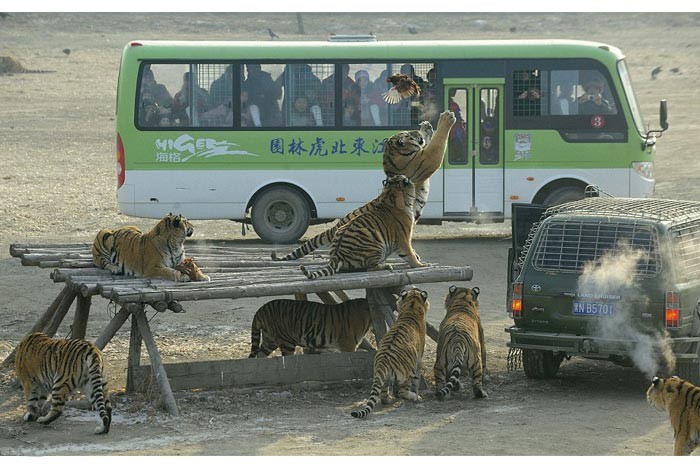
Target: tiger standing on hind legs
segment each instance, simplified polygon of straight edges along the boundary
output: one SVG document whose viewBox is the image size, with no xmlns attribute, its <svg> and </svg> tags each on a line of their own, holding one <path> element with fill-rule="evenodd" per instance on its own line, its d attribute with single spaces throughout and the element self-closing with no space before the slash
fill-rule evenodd
<svg viewBox="0 0 700 466">
<path fill-rule="evenodd" d="M 429 191 L 429 177 L 439 169 L 446 149 L 450 130 L 456 121 L 454 113 L 447 111 L 440 115 L 437 132 L 433 130 L 432 125 L 426 121 L 421 123 L 418 130 L 404 131 L 398 133 L 385 140 L 383 156 L 383 168 L 387 178 L 397 175 L 407 176 L 415 185 L 414 215 L 414 223 L 418 221 L 427 202 Z M 305 256 L 317 249 L 331 243 L 336 231 L 345 224 L 378 202 L 381 196 L 349 213 L 338 221 L 335 225 L 305 242 L 299 247 L 285 256 L 279 258 L 274 250 L 271 254 L 272 260 L 295 260 Z"/>
<path fill-rule="evenodd" d="M 370 414 L 379 400 L 384 404 L 390 403 L 392 399 L 391 395 L 393 383 L 398 389 L 398 396 L 404 399 L 416 401 L 420 400 L 418 394 L 412 390 L 412 386 L 417 386 L 421 373 L 421 367 L 426 335 L 426 315 L 430 306 L 427 297 L 427 292 L 415 288 L 411 290 L 404 290 L 397 302 L 398 318 L 380 341 L 374 361 L 373 380 L 369 398 L 363 406 L 352 411 L 351 415 L 356 418 L 365 418 Z"/>
<path fill-rule="evenodd" d="M 470 288 L 457 287 L 452 285 L 445 300 L 446 315 L 440 324 L 435 365 L 434 369 L 436 392 L 436 399 L 443 400 L 449 396 L 452 390 L 459 390 L 461 384 L 459 380 L 463 370 L 467 371 L 471 378 L 473 394 L 477 398 L 487 398 L 487 393 L 483 388 L 483 376 L 485 368 L 485 345 L 482 327 L 478 310 L 478 303 L 477 299 L 480 291 L 478 287 Z"/>
<path fill-rule="evenodd" d="M 319 270 L 310 271 L 303 265 L 299 266 L 303 273 L 310 279 L 333 275 L 341 271 L 374 270 L 391 269 L 390 265 L 382 263 L 394 252 L 399 251 L 399 257 L 409 263 L 411 267 L 423 267 L 428 264 L 421 263 L 411 244 L 413 229 L 413 204 L 415 193 L 413 183 L 403 175 L 397 175 L 385 180 L 385 189 L 379 201 L 338 229 L 334 236 L 329 253 L 330 257 L 329 264 Z"/>
</svg>

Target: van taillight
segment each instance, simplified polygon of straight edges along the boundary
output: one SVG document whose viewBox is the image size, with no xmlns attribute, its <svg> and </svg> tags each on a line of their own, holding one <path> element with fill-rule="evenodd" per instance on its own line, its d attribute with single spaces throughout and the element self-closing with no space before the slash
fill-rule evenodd
<svg viewBox="0 0 700 466">
<path fill-rule="evenodd" d="M 523 284 L 519 282 L 512 283 L 511 318 L 520 318 L 522 315 L 522 303 Z"/>
<path fill-rule="evenodd" d="M 125 178 L 125 158 L 124 149 L 121 137 L 117 133 L 117 175 L 118 181 L 117 190 L 124 184 Z"/>
<path fill-rule="evenodd" d="M 679 328 L 681 321 L 680 317 L 681 315 L 680 293 L 673 291 L 667 291 L 665 301 L 665 322 L 666 328 Z"/>
</svg>

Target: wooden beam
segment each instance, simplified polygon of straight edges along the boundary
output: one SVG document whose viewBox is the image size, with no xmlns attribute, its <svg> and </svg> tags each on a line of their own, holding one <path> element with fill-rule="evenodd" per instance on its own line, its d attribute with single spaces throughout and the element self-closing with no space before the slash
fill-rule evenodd
<svg viewBox="0 0 700 466">
<path fill-rule="evenodd" d="M 127 311 L 123 306 L 118 313 L 114 316 L 102 332 L 95 341 L 95 345 L 102 351 L 111 340 L 119 329 L 121 328 L 130 315 L 128 309 Z"/>
<path fill-rule="evenodd" d="M 76 297 L 77 293 L 71 286 L 61 301 L 44 332 L 44 333 L 50 337 L 54 336 Z"/>
<path fill-rule="evenodd" d="M 318 292 L 317 295 L 321 300 L 324 304 L 334 305 L 338 303 L 337 302 L 330 292 Z"/>
<path fill-rule="evenodd" d="M 357 351 L 349 353 L 332 353 L 301 355 L 282 357 L 256 358 L 216 361 L 202 361 L 182 363 L 164 364 L 172 389 L 177 390 L 235 387 L 287 385 L 312 381 L 323 382 L 333 382 L 370 379 L 372 375 L 374 356 L 374 352 Z M 147 386 L 152 373 L 151 366 L 142 366 L 134 370 L 136 387 Z"/>
<path fill-rule="evenodd" d="M 131 322 L 131 327 L 128 360 L 126 390 L 129 393 L 137 391 L 135 380 L 135 371 L 141 366 L 140 362 L 142 346 L 142 339 L 137 320 L 132 313 Z"/>
<path fill-rule="evenodd" d="M 169 381 L 154 339 L 147 321 L 143 305 L 132 305 L 130 311 L 132 314 L 132 319 L 135 317 L 142 338 L 148 351 L 152 369 L 161 393 L 162 399 L 168 413 L 173 416 L 179 416 L 179 412 L 175 401 Z"/>
<path fill-rule="evenodd" d="M 84 339 L 85 337 L 91 304 L 91 297 L 85 297 L 80 294 L 76 294 L 76 305 L 71 333 L 71 338 Z"/>
</svg>

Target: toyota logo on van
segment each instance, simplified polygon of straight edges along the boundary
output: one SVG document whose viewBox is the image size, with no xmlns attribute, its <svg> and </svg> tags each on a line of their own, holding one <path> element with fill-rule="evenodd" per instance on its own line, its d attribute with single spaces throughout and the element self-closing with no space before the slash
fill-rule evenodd
<svg viewBox="0 0 700 466">
<path fill-rule="evenodd" d="M 532 285 L 531 286 L 531 291 L 536 292 L 540 292 L 542 288 L 541 287 L 540 285 L 536 284 Z"/>
</svg>

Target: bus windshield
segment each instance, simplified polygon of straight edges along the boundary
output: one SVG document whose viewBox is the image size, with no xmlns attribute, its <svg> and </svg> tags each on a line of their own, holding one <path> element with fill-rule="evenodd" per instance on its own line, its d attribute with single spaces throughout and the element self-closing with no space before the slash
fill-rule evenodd
<svg viewBox="0 0 700 466">
<path fill-rule="evenodd" d="M 630 76 L 625 60 L 620 60 L 618 63 L 618 70 L 622 82 L 623 88 L 628 100 L 633 120 L 638 131 L 642 136 L 645 132 L 644 123 L 636 96 L 635 92 L 634 92 Z"/>
</svg>

